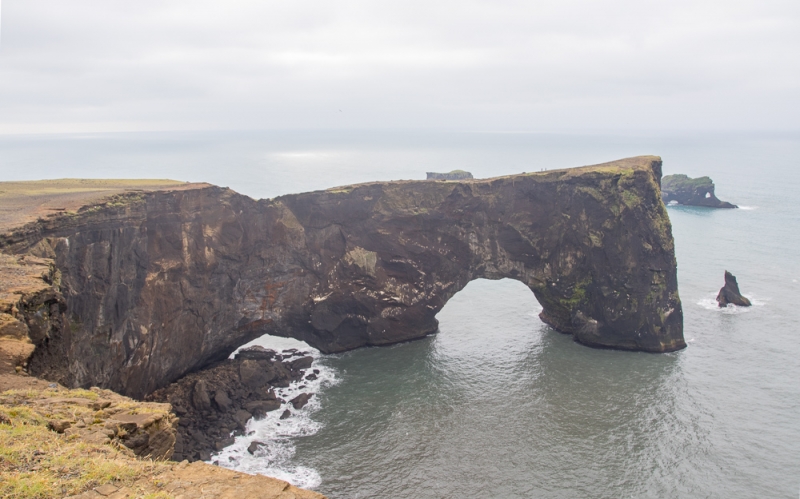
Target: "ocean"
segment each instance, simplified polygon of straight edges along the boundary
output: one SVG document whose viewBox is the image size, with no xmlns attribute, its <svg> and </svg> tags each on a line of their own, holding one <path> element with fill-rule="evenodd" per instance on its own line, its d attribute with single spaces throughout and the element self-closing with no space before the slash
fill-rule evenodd
<svg viewBox="0 0 800 499">
<path fill-rule="evenodd" d="M 112 178 L 168 178 L 216 183 L 257 198 L 374 180 L 424 179 L 426 171 L 470 170 L 476 178 L 592 164 L 643 154 L 661 155 L 665 173 L 713 177 L 718 198 L 740 205 L 740 210 L 719 210 L 678 206 L 668 207 L 675 240 L 687 349 L 665 355 L 589 349 L 550 329 L 537 318 L 541 307 L 527 287 L 513 280 L 474 280 L 442 309 L 439 332 L 419 341 L 334 355 L 315 354 L 321 375 L 309 388 L 317 393 L 297 417 L 279 421 L 277 412 L 249 424 L 249 434 L 211 458 L 217 464 L 252 473 L 272 474 L 336 498 L 698 498 L 797 498 L 800 494 L 800 250 L 800 134 L 569 134 L 407 131 L 287 131 L 275 132 L 146 133 L 43 136 L 0 136 L 0 169 L 2 180 L 75 177 Z M 737 276 L 743 294 L 754 300 L 751 309 L 718 308 L 714 299 L 727 269 Z M 280 338 L 256 340 L 279 349 L 306 346 Z M 252 457 L 245 449 L 252 439 L 267 444 Z"/>
</svg>

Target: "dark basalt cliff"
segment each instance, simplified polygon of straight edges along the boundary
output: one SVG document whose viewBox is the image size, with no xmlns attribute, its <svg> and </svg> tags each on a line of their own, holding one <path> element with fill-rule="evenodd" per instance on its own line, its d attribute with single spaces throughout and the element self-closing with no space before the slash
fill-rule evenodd
<svg viewBox="0 0 800 499">
<path fill-rule="evenodd" d="M 715 186 L 711 178 L 706 176 L 705 177 L 691 178 L 683 174 L 676 174 L 663 177 L 662 184 L 662 197 L 664 202 L 667 203 L 674 201 L 681 205 L 698 206 L 717 208 L 738 208 L 738 206 L 725 201 L 718 199 L 715 194 Z"/>
<path fill-rule="evenodd" d="M 474 278 L 515 278 L 529 286 L 543 307 L 542 320 L 589 346 L 660 352 L 683 349 L 682 319 L 670 222 L 660 195 L 661 159 L 641 157 L 596 166 L 459 182 L 410 181 L 370 183 L 258 201 L 218 187 L 121 195 L 81 211 L 38 221 L 0 239 L 2 250 L 54 259 L 69 326 L 49 333 L 38 345 L 30 364 L 31 372 L 74 386 L 98 385 L 138 397 L 226 356 L 237 346 L 265 333 L 301 339 L 325 352 L 338 352 L 368 345 L 383 345 L 422 337 L 437 330 L 436 314 L 450 298 Z"/>
</svg>

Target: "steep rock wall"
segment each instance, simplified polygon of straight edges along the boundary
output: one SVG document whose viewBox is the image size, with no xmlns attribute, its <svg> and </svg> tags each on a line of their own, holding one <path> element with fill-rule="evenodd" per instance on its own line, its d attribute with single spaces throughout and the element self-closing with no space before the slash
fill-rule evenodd
<svg viewBox="0 0 800 499">
<path fill-rule="evenodd" d="M 84 210 L 31 224 L 0 239 L 3 250 L 53 258 L 62 275 L 61 286 L 71 324 L 62 337 L 52 337 L 33 354 L 40 371 L 72 386 L 95 384 L 138 397 L 228 354 L 239 345 L 265 333 L 301 339 L 325 352 L 338 352 L 368 345 L 382 345 L 418 338 L 437 330 L 436 314 L 453 295 L 475 278 L 513 278 L 527 284 L 543 307 L 542 320 L 589 346 L 660 352 L 683 348 L 682 319 L 670 222 L 660 196 L 661 160 L 656 157 L 640 157 L 597 166 L 458 182 L 403 181 L 370 183 L 258 201 L 219 187 L 122 195 Z M 69 369 L 48 373 L 48 359 L 65 359 Z"/>
</svg>

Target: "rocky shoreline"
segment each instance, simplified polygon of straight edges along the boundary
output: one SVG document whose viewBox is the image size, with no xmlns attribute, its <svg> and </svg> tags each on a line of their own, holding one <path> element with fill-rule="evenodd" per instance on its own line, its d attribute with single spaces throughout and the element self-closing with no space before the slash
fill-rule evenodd
<svg viewBox="0 0 800 499">
<path fill-rule="evenodd" d="M 313 393 L 306 391 L 290 400 L 284 400 L 275 394 L 275 389 L 287 387 L 292 383 L 300 383 L 305 379 L 314 380 L 320 371 L 312 368 L 313 358 L 307 352 L 290 349 L 279 353 L 255 345 L 239 352 L 234 359 L 225 360 L 205 369 L 188 375 L 146 397 L 147 401 L 168 402 L 180 418 L 177 429 L 174 460 L 209 461 L 212 453 L 232 444 L 235 436 L 242 435 L 250 418 L 261 418 L 268 412 L 283 410 L 281 418 L 285 419 L 307 404 Z"/>
</svg>

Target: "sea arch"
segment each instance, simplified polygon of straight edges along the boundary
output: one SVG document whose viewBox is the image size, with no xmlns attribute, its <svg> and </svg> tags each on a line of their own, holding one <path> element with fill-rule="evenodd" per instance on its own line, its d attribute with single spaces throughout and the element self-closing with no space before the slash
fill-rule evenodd
<svg viewBox="0 0 800 499">
<path fill-rule="evenodd" d="M 100 386 L 139 397 L 228 355 L 239 346 L 263 334 L 296 337 L 325 352 L 338 352 L 369 345 L 384 345 L 422 337 L 437 330 L 436 315 L 450 298 L 474 279 L 516 279 L 530 288 L 543 308 L 541 317 L 551 326 L 590 346 L 656 352 L 674 351 L 685 346 L 671 225 L 660 194 L 661 159 L 649 156 L 586 167 L 530 173 L 480 180 L 375 182 L 257 201 L 224 188 L 207 186 L 171 191 L 129 193 L 28 225 L 0 239 L 3 251 L 32 254 L 53 259 L 52 295 L 45 307 L 31 308 L 30 323 L 45 331 L 31 361 L 32 372 L 74 386 Z"/>
<path fill-rule="evenodd" d="M 365 184 L 277 199 L 293 213 L 306 238 L 322 254 L 329 250 L 329 257 L 308 263 L 308 267 L 321 267 L 302 316 L 283 331 L 329 353 L 370 345 L 382 345 L 421 337 L 437 329 L 435 316 L 452 296 L 474 279 L 516 279 L 529 287 L 543 308 L 540 318 L 557 330 L 574 336 L 575 340 L 590 346 L 659 352 L 683 348 L 681 303 L 678 296 L 671 226 L 659 194 L 660 158 L 644 157 L 589 167 L 461 182 L 401 182 Z"/>
</svg>

